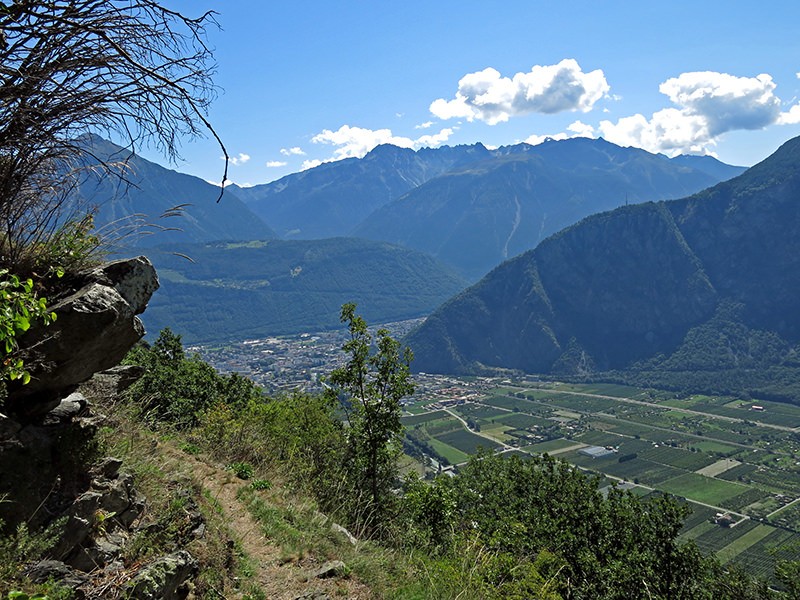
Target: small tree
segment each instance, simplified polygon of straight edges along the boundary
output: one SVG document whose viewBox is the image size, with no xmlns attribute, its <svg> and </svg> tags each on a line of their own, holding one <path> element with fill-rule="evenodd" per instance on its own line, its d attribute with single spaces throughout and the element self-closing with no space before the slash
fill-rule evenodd
<svg viewBox="0 0 800 600">
<path fill-rule="evenodd" d="M 330 373 L 328 395 L 341 403 L 348 426 L 348 445 L 346 465 L 352 490 L 355 494 L 354 523 L 371 533 L 379 532 L 384 524 L 390 503 L 391 490 L 397 475 L 396 462 L 401 450 L 402 425 L 400 419 L 402 398 L 413 393 L 414 386 L 410 378 L 409 366 L 413 356 L 409 348 L 401 349 L 400 343 L 392 338 L 386 329 L 377 330 L 376 348 L 372 348 L 373 339 L 363 318 L 355 314 L 356 304 L 348 303 L 341 308 L 341 321 L 348 324 L 350 339 L 341 347 L 348 356 L 348 363 Z"/>
</svg>

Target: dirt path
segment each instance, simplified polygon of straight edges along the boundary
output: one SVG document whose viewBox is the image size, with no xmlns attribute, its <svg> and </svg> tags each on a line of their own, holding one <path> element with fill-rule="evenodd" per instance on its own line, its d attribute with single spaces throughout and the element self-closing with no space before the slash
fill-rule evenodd
<svg viewBox="0 0 800 600">
<path fill-rule="evenodd" d="M 313 556 L 297 561 L 284 561 L 281 549 L 265 537 L 261 527 L 252 517 L 245 506 L 237 497 L 237 493 L 244 483 L 231 473 L 198 457 L 188 455 L 166 443 L 159 443 L 159 449 L 165 458 L 178 463 L 189 476 L 200 484 L 220 506 L 231 535 L 248 557 L 254 572 L 252 580 L 270 600 L 294 600 L 298 597 L 320 599 L 326 594 L 332 598 L 345 598 L 363 600 L 373 597 L 366 586 L 352 578 L 308 579 L 308 573 L 321 564 Z M 234 595 L 228 597 L 232 599 L 242 597 Z"/>
</svg>

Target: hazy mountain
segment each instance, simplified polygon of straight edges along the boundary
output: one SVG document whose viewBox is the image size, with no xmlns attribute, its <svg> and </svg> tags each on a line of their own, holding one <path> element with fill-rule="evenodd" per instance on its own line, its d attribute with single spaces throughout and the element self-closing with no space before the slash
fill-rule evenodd
<svg viewBox="0 0 800 600">
<path fill-rule="evenodd" d="M 687 167 L 704 172 L 721 181 L 725 181 L 734 177 L 742 173 L 745 169 L 744 167 L 728 165 L 711 156 L 684 155 L 680 155 L 670 159 L 672 163 Z"/>
<path fill-rule="evenodd" d="M 355 236 L 388 241 L 430 253 L 456 268 L 468 278 L 476 279 L 504 260 L 531 248 L 548 236 L 588 215 L 630 203 L 682 197 L 717 183 L 721 177 L 740 173 L 743 169 L 693 157 L 673 160 L 635 148 L 623 148 L 600 139 L 576 138 L 532 146 L 523 144 L 498 149 L 461 168 L 455 168 L 419 186 L 377 210 L 354 229 Z"/>
<path fill-rule="evenodd" d="M 502 264 L 475 285 L 440 307 L 408 340 L 416 354 L 415 368 L 425 371 L 470 373 L 488 367 L 512 368 L 532 372 L 548 372 L 555 368 L 619 369 L 660 355 L 659 362 L 679 351 L 686 366 L 713 347 L 732 355 L 758 352 L 758 347 L 786 348 L 800 340 L 800 236 L 800 137 L 786 143 L 772 156 L 736 178 L 682 200 L 628 206 L 590 217 L 547 239 L 536 248 Z M 714 330 L 712 341 L 703 324 L 723 323 Z M 729 347 L 739 336 L 737 348 Z"/>
<path fill-rule="evenodd" d="M 171 245 L 147 252 L 158 270 L 161 286 L 151 301 L 143 319 L 151 335 L 166 325 L 182 333 L 186 342 L 230 340 L 325 329 L 339 326 L 339 309 L 346 301 L 359 303 L 359 311 L 369 322 L 378 323 L 423 316 L 466 285 L 465 281 L 430 256 L 386 243 L 343 238 L 312 241 L 268 241 Z M 191 256 L 192 262 L 179 255 Z"/>
<path fill-rule="evenodd" d="M 246 188 L 232 188 L 249 206 L 252 210 L 267 222 L 283 237 L 310 239 L 347 235 L 354 227 L 377 208 L 430 179 L 455 167 L 491 155 L 481 143 L 470 146 L 445 147 L 415 151 L 390 145 L 380 145 L 360 159 L 352 158 L 323 164 L 311 169 L 286 176 L 272 183 Z"/>
<path fill-rule="evenodd" d="M 124 164 L 124 181 L 117 177 L 105 177 L 100 173 L 88 175 L 77 190 L 80 203 L 88 207 L 97 206 L 98 212 L 95 221 L 98 227 L 107 226 L 113 239 L 113 229 L 123 228 L 133 222 L 130 215 L 140 215 L 136 220 L 153 225 L 146 228 L 153 235 L 132 236 L 125 239 L 125 246 L 145 247 L 172 242 L 197 242 L 223 239 L 236 240 L 274 237 L 274 232 L 228 189 L 218 203 L 219 188 L 199 178 L 174 171 L 144 159 L 112 143 L 95 136 L 86 137 L 87 150 L 97 159 L 112 163 Z M 167 218 L 160 217 L 177 205 L 186 205 L 180 215 Z"/>
</svg>

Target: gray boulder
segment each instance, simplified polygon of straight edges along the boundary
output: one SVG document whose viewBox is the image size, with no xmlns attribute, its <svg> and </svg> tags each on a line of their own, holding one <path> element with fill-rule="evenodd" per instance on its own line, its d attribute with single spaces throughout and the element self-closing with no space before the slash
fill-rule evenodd
<svg viewBox="0 0 800 600">
<path fill-rule="evenodd" d="M 115 366 L 144 334 L 144 326 L 136 315 L 143 312 L 152 294 L 159 286 L 156 271 L 146 257 L 110 262 L 81 275 L 82 287 L 50 307 L 58 319 L 49 326 L 35 326 L 19 340 L 21 349 L 28 354 L 32 380 L 26 386 L 13 381 L 9 385 L 5 408 L 9 414 L 29 420 L 37 418 L 58 406 L 60 401 L 95 373 Z"/>
<path fill-rule="evenodd" d="M 173 554 L 159 558 L 144 567 L 126 586 L 126 598 L 133 600 L 182 600 L 189 595 L 191 580 L 199 573 L 199 566 L 196 560 L 186 551 L 182 550 Z"/>
</svg>

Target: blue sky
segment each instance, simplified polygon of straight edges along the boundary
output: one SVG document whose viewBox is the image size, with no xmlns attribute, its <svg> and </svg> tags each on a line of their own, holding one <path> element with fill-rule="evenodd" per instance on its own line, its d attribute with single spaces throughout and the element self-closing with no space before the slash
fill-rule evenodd
<svg viewBox="0 0 800 600">
<path fill-rule="evenodd" d="M 233 159 L 228 178 L 242 185 L 264 183 L 326 161 L 361 155 L 383 141 L 411 147 L 481 143 L 492 146 L 541 141 L 544 137 L 591 136 L 670 155 L 681 153 L 711 153 L 727 163 L 750 166 L 768 156 L 782 143 L 800 133 L 800 3 L 793 1 L 675 1 L 667 2 L 577 1 L 546 2 L 507 0 L 500 2 L 409 0 L 399 3 L 342 1 L 169 0 L 165 3 L 190 15 L 209 8 L 217 11 L 221 30 L 209 32 L 218 65 L 215 81 L 221 91 L 209 115 Z M 211 140 L 185 141 L 178 170 L 218 182 L 222 175 L 220 151 Z M 144 152 L 145 156 L 163 163 L 163 158 Z"/>
</svg>

